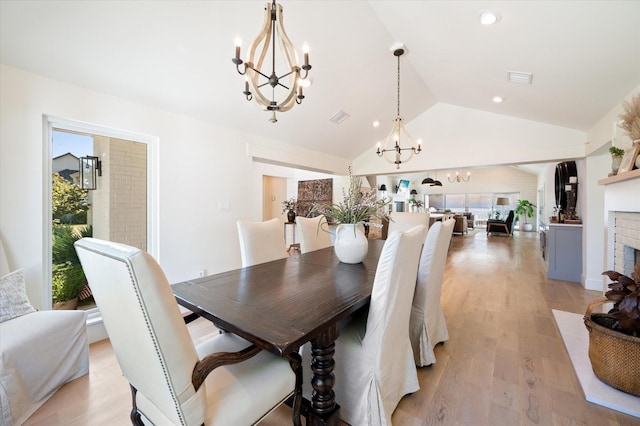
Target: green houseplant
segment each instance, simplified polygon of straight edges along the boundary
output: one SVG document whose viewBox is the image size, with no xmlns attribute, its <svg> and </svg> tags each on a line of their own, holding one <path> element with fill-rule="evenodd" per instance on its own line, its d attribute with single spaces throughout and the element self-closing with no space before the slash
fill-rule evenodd
<svg viewBox="0 0 640 426">
<path fill-rule="evenodd" d="M 609 151 L 612 157 L 612 171 L 610 175 L 616 175 L 618 171 L 623 157 L 625 153 L 626 152 L 622 149 L 614 146 L 609 147 Z"/>
<path fill-rule="evenodd" d="M 534 225 L 528 223 L 528 218 L 533 218 L 535 211 L 536 206 L 529 201 L 524 199 L 519 200 L 515 210 L 515 213 L 519 216 L 524 216 L 524 222 L 525 220 L 524 229 L 526 231 L 531 231 Z"/>
<path fill-rule="evenodd" d="M 86 278 L 75 250 L 74 243 L 81 238 L 92 236 L 92 226 L 85 226 L 75 229 L 71 226 L 61 225 L 53 226 L 52 262 L 53 260 L 52 273 L 52 298 L 55 306 L 59 309 L 74 309 L 77 303 L 77 299 L 80 293 L 86 285 Z"/>
</svg>

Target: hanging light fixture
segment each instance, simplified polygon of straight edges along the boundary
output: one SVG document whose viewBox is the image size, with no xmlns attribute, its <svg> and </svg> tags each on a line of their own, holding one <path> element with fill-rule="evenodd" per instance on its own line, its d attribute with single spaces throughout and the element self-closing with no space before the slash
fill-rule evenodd
<svg viewBox="0 0 640 426">
<path fill-rule="evenodd" d="M 467 172 L 467 174 L 466 178 L 460 176 L 459 172 L 456 171 L 456 175 L 452 179 L 450 174 L 447 174 L 448 179 L 450 183 L 451 183 L 458 182 L 456 183 L 464 182 L 468 182 L 470 178 L 470 172 Z"/>
<path fill-rule="evenodd" d="M 286 34 L 283 23 L 283 7 L 274 0 L 265 6 L 265 22 L 261 31 L 249 48 L 248 60 L 244 62 L 240 57 L 241 42 L 236 39 L 235 56 L 232 61 L 236 66 L 238 73 L 245 76 L 245 81 L 243 94 L 248 101 L 254 100 L 262 110 L 273 112 L 270 119 L 272 123 L 277 122 L 276 112 L 284 112 L 289 110 L 296 104 L 301 104 L 304 98 L 303 91 L 303 86 L 308 87 L 309 80 L 307 80 L 308 72 L 312 67 L 309 63 L 308 47 L 304 45 L 304 64 L 300 67 L 295 47 Z M 279 43 L 287 68 L 284 73 L 278 76 L 275 69 L 276 59 L 276 36 L 279 36 Z M 270 72 L 265 70 L 264 60 L 271 46 L 272 67 Z M 276 101 L 276 89 L 280 92 L 284 89 L 284 95 Z M 271 94 L 263 93 L 264 88 L 268 90 L 270 86 Z M 305 72 L 301 77 L 301 70 Z M 258 47 L 262 48 L 258 53 Z"/>
<path fill-rule="evenodd" d="M 425 185 L 430 187 L 437 186 L 442 186 L 442 183 L 438 180 L 437 179 L 435 180 L 429 177 L 426 178 L 422 180 L 422 185 Z"/>
<path fill-rule="evenodd" d="M 397 57 L 398 61 L 397 72 L 397 115 L 394 121 L 392 129 L 384 140 L 384 144 L 378 143 L 376 152 L 379 157 L 384 157 L 388 162 L 396 164 L 396 169 L 400 169 L 400 164 L 408 162 L 414 155 L 418 155 L 422 151 L 420 139 L 416 145 L 404 125 L 404 120 L 400 115 L 400 57 L 405 53 L 404 44 L 403 46 L 393 50 L 393 54 Z M 402 133 L 409 142 L 408 146 L 402 147 L 401 138 Z"/>
</svg>

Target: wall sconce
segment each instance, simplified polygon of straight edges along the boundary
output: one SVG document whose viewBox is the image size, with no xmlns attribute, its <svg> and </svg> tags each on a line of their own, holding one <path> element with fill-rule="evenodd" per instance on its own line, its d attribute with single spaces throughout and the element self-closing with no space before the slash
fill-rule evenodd
<svg viewBox="0 0 640 426">
<path fill-rule="evenodd" d="M 84 157 L 80 157 L 79 161 L 80 183 L 81 188 L 85 190 L 93 190 L 97 189 L 97 176 L 102 176 L 101 163 L 102 163 L 97 156 L 86 156 Z"/>
<path fill-rule="evenodd" d="M 464 182 L 468 182 L 470 178 L 470 172 L 467 172 L 467 174 L 466 178 L 460 176 L 459 172 L 456 172 L 456 173 L 455 177 L 451 178 L 450 174 L 447 175 L 447 177 L 450 183 L 459 182 L 457 183 Z"/>
</svg>

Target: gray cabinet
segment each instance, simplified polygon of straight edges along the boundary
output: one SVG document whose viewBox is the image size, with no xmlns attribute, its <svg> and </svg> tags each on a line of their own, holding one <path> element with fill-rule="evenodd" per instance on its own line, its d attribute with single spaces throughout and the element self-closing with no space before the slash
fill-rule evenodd
<svg viewBox="0 0 640 426">
<path fill-rule="evenodd" d="M 548 278 L 582 283 L 582 233 L 583 229 L 582 225 L 549 224 L 546 231 L 546 247 L 548 255 L 547 260 L 548 267 L 547 274 Z"/>
</svg>

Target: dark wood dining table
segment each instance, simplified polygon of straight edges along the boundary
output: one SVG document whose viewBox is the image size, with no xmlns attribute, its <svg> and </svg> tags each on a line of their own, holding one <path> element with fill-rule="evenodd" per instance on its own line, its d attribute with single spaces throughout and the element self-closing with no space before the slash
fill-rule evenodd
<svg viewBox="0 0 640 426">
<path fill-rule="evenodd" d="M 340 395 L 335 396 L 332 389 L 334 378 L 333 374 L 335 341 L 339 334 L 339 323 L 369 303 L 378 260 L 385 240 L 370 240 L 367 256 L 360 264 L 346 264 L 339 262 L 332 247 L 252 266 L 178 283 L 172 285 L 173 292 L 179 304 L 207 319 L 226 331 L 234 333 L 261 348 L 291 360 L 300 358 L 297 350 L 307 342 L 311 342 L 312 361 L 310 366 L 312 374 L 311 384 L 314 390 L 308 411 L 311 424 L 339 424 L 339 405 Z"/>
</svg>

